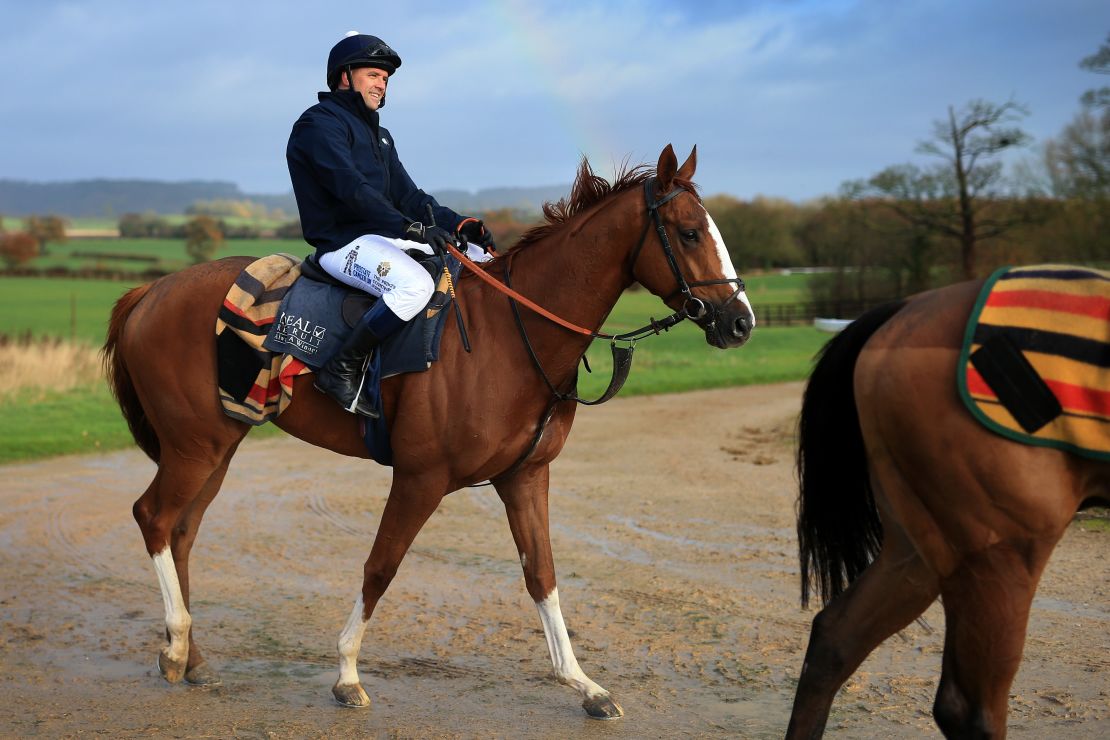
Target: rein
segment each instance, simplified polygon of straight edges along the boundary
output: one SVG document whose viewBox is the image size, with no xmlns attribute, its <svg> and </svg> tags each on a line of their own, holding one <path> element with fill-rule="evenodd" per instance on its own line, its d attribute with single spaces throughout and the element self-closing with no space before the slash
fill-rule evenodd
<svg viewBox="0 0 1110 740">
<path fill-rule="evenodd" d="M 654 223 L 665 257 L 678 286 L 677 290 L 664 298 L 664 302 L 679 294 L 685 297 L 683 307 L 660 320 L 652 319 L 643 327 L 621 334 L 611 334 L 581 327 L 556 315 L 514 290 L 511 285 L 512 252 L 507 257 L 504 284 L 468 258 L 449 241 L 446 245 L 448 252 L 472 273 L 507 297 L 521 336 L 532 360 L 552 395 L 552 399 L 545 410 L 529 447 L 515 463 L 495 478 L 503 478 L 515 473 L 531 455 L 536 448 L 559 403 L 566 401 L 574 401 L 583 405 L 598 405 L 609 400 L 619 393 L 631 370 L 633 352 L 637 341 L 648 336 L 660 334 L 688 318 L 695 320 L 710 316 L 706 329 L 712 330 L 721 309 L 737 299 L 744 290 L 744 283 L 738 277 L 688 282 L 681 271 L 659 212 L 661 207 L 687 190 L 679 185 L 656 200 L 653 196 L 656 177 L 644 181 L 645 205 L 650 218 L 646 223 L 629 261 L 629 269 L 635 278 L 635 266 L 643 249 L 650 226 Z M 518 304 L 523 305 L 539 315 L 569 330 L 588 337 L 610 339 L 613 362 L 613 373 L 607 389 L 597 399 L 587 400 L 578 396 L 576 389 L 569 392 L 560 391 L 545 372 L 526 331 Z M 719 308 L 692 295 L 692 287 L 737 283 L 737 288 Z M 581 359 L 589 372 L 589 365 L 584 353 Z M 618 346 L 617 341 L 628 342 L 628 346 Z"/>
</svg>

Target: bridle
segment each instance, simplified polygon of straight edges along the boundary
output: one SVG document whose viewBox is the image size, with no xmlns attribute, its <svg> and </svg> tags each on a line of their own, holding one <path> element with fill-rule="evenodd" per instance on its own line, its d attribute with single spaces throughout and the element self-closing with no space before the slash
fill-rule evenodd
<svg viewBox="0 0 1110 740">
<path fill-rule="evenodd" d="M 677 289 L 663 299 L 665 303 L 680 294 L 684 297 L 683 307 L 662 319 L 651 318 L 648 324 L 627 333 L 612 334 L 580 327 L 554 314 L 512 289 L 511 281 L 512 251 L 507 255 L 504 284 L 492 277 L 451 244 L 447 245 L 449 253 L 480 278 L 507 296 L 522 339 L 535 366 L 551 392 L 554 399 L 552 407 L 559 402 L 571 400 L 584 405 L 598 405 L 614 397 L 621 389 L 630 371 L 635 342 L 648 336 L 661 334 L 686 319 L 699 320 L 709 317 L 704 327 L 707 332 L 715 329 L 717 320 L 724 308 L 738 299 L 746 287 L 739 277 L 688 282 L 679 266 L 660 214 L 661 207 L 683 193 L 694 193 L 679 184 L 658 199 L 654 197 L 656 179 L 653 175 L 644 181 L 645 206 L 649 217 L 629 260 L 628 270 L 635 281 L 635 267 L 643 250 L 650 227 L 654 225 L 668 265 L 676 281 Z M 533 347 L 520 314 L 519 304 L 567 329 L 594 339 L 601 338 L 610 339 L 613 358 L 613 375 L 605 392 L 598 398 L 591 401 L 578 396 L 576 390 L 565 392 L 559 390 L 546 373 Z M 692 288 L 712 285 L 737 284 L 736 290 L 719 306 L 708 303 L 692 294 Z M 590 369 L 584 353 L 581 360 L 589 373 Z M 619 346 L 616 342 L 627 342 L 629 346 Z"/>
<path fill-rule="evenodd" d="M 511 284 L 511 265 L 513 253 L 507 255 L 504 285 L 467 258 L 463 252 L 448 244 L 448 251 L 472 272 L 507 296 L 521 337 L 534 365 L 552 394 L 552 398 L 542 416 L 530 446 L 514 464 L 494 478 L 504 478 L 519 469 L 537 447 L 547 425 L 560 402 L 571 401 L 585 405 L 598 405 L 614 397 L 622 388 L 630 372 L 635 344 L 640 339 L 666 331 L 687 318 L 697 320 L 710 317 L 705 326 L 707 332 L 713 330 L 722 310 L 737 299 L 746 288 L 739 277 L 690 282 L 686 280 L 676 258 L 660 214 L 660 208 L 684 192 L 692 192 L 680 184 L 656 200 L 654 194 L 656 179 L 653 175 L 644 182 L 645 204 L 649 217 L 627 264 L 630 273 L 636 281 L 635 268 L 645 244 L 650 227 L 654 224 L 664 255 L 677 284 L 676 290 L 663 299 L 665 303 L 678 295 L 684 296 L 683 307 L 660 320 L 652 318 L 647 325 L 626 333 L 614 335 L 577 326 L 555 315 L 513 290 Z M 613 373 L 607 389 L 597 399 L 587 400 L 579 397 L 575 388 L 568 392 L 560 391 L 546 373 L 529 337 L 518 304 L 523 304 L 531 310 L 567 329 L 589 337 L 610 339 L 613 359 Z M 692 288 L 712 285 L 737 284 L 736 290 L 718 307 L 692 295 Z M 584 352 L 580 359 L 589 373 L 589 365 Z M 617 342 L 627 342 L 627 346 L 619 346 Z"/>
<path fill-rule="evenodd" d="M 707 331 L 714 329 L 721 310 L 736 300 L 746 287 L 740 277 L 698 281 L 691 283 L 686 280 L 679 266 L 661 217 L 659 208 L 685 191 L 689 192 L 685 187 L 678 185 L 658 199 L 654 198 L 656 178 L 651 176 L 644 183 L 645 202 L 651 220 L 646 221 L 637 246 L 632 253 L 630 261 L 630 270 L 634 276 L 635 265 L 645 244 L 647 234 L 653 222 L 669 267 L 677 283 L 677 289 L 662 300 L 666 303 L 679 294 L 685 297 L 683 305 L 679 312 L 686 318 L 697 320 L 709 316 L 706 326 Z M 712 285 L 737 283 L 737 289 L 719 306 L 709 304 L 692 294 L 692 288 Z"/>
</svg>

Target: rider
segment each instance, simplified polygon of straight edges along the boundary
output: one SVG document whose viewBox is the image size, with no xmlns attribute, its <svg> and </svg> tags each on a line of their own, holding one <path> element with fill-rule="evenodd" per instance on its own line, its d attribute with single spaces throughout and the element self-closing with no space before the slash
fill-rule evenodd
<svg viewBox="0 0 1110 740">
<path fill-rule="evenodd" d="M 362 318 L 341 348 L 316 375 L 315 387 L 337 399 L 347 411 L 376 418 L 377 412 L 359 399 L 366 358 L 374 348 L 426 306 L 435 289 L 430 274 L 404 251 L 408 249 L 443 253 L 445 244 L 464 236 L 473 247 L 468 255 L 480 261 L 496 248 L 481 219 L 466 218 L 445 207 L 415 185 L 400 162 L 391 133 L 379 124 L 378 110 L 384 106 L 388 81 L 402 63 L 396 52 L 376 36 L 350 32 L 331 49 L 327 64 L 328 92 L 318 93 L 319 102 L 305 111 L 293 126 L 287 148 L 287 160 L 305 239 L 315 248 L 318 265 L 337 280 L 381 298 Z M 429 205 L 434 217 L 434 225 L 423 223 Z"/>
</svg>

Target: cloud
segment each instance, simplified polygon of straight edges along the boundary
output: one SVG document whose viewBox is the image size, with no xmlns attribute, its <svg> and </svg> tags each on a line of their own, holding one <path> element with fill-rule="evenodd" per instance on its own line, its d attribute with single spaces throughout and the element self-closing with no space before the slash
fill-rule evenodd
<svg viewBox="0 0 1110 740">
<path fill-rule="evenodd" d="M 353 6 L 348 2 L 223 2 L 157 3 L 117 0 L 90 2 L 7 3 L 0 33 L 0 112 L 6 125 L 0 141 L 0 177 L 63 179 L 103 176 L 225 179 L 262 193 L 288 189 L 283 147 L 291 124 L 322 87 L 327 50 L 350 28 L 380 35 L 402 54 L 405 63 L 393 81 L 384 117 L 414 178 L 425 188 L 550 184 L 570 181 L 580 152 L 602 166 L 625 158 L 652 162 L 668 141 L 681 150 L 699 143 L 699 179 L 708 192 L 763 193 L 799 198 L 835 192 L 838 184 L 912 158 L 915 142 L 929 135 L 931 121 L 973 97 L 1003 100 L 1013 95 L 1033 109 L 1027 126 L 1039 139 L 1056 134 L 1078 109 L 1077 96 L 1096 81 L 1076 67 L 1079 58 L 1094 51 L 1110 26 L 1110 6 L 1091 0 L 895 3 L 879 0 L 701 0 L 627 0 L 579 3 L 513 0 Z"/>
</svg>

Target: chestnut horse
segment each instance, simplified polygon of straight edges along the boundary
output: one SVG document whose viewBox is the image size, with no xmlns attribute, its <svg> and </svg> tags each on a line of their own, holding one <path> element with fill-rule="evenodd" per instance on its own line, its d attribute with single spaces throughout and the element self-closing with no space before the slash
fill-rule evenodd
<svg viewBox="0 0 1110 740">
<path fill-rule="evenodd" d="M 935 721 L 948 737 L 1004 737 L 1009 689 L 1019 666 L 1032 599 L 1046 562 L 1079 508 L 1110 500 L 1110 464 L 1052 448 L 1019 444 L 988 430 L 973 418 L 958 396 L 956 371 L 966 324 L 982 285 L 980 280 L 939 289 L 867 312 L 826 345 L 808 382 L 799 425 L 798 469 L 800 485 L 798 518 L 803 606 L 813 584 L 826 604 L 814 619 L 787 734 L 792 738 L 820 737 L 837 690 L 877 645 L 916 618 L 940 595 L 946 623 L 941 677 L 933 709 Z"/>
<path fill-rule="evenodd" d="M 503 501 L 529 593 L 537 605 L 557 679 L 577 690 L 590 717 L 621 717 L 622 708 L 578 667 L 561 614 L 549 536 L 548 509 L 549 465 L 562 449 L 574 417 L 577 368 L 592 338 L 569 331 L 536 313 L 521 310 L 519 326 L 507 297 L 481 280 L 461 279 L 456 289 L 473 352 L 467 353 L 455 322 L 447 322 L 438 362 L 429 371 L 392 377 L 383 382 L 382 395 L 394 455 L 392 484 L 354 606 L 338 640 L 339 676 L 332 693 L 344 706 L 370 705 L 356 669 L 359 649 L 371 615 L 420 529 L 448 493 L 489 479 Z M 168 681 L 219 682 L 196 645 L 189 610 L 189 555 L 205 511 L 217 494 L 233 454 L 250 427 L 225 415 L 218 400 L 214 329 L 224 295 L 250 259 L 230 258 L 193 267 L 128 292 L 115 305 L 104 352 L 111 385 L 138 445 L 159 465 L 155 478 L 132 508 L 157 574 L 165 604 L 168 644 L 159 654 L 159 670 Z M 546 223 L 525 234 L 514 249 L 483 266 L 496 277 L 511 278 L 514 290 L 566 321 L 594 330 L 600 327 L 624 290 L 637 281 L 678 312 L 692 306 L 709 344 L 722 348 L 741 346 L 748 338 L 755 319 L 717 228 L 693 189 L 696 149 L 680 168 L 670 145 L 661 153 L 655 173 L 642 166 L 620 173 L 612 185 L 593 173 L 584 159 L 569 199 L 545 206 Z M 314 389 L 310 374 L 295 379 L 293 401 L 275 423 L 287 432 L 313 444 L 350 456 L 367 457 L 357 418 Z"/>
</svg>

